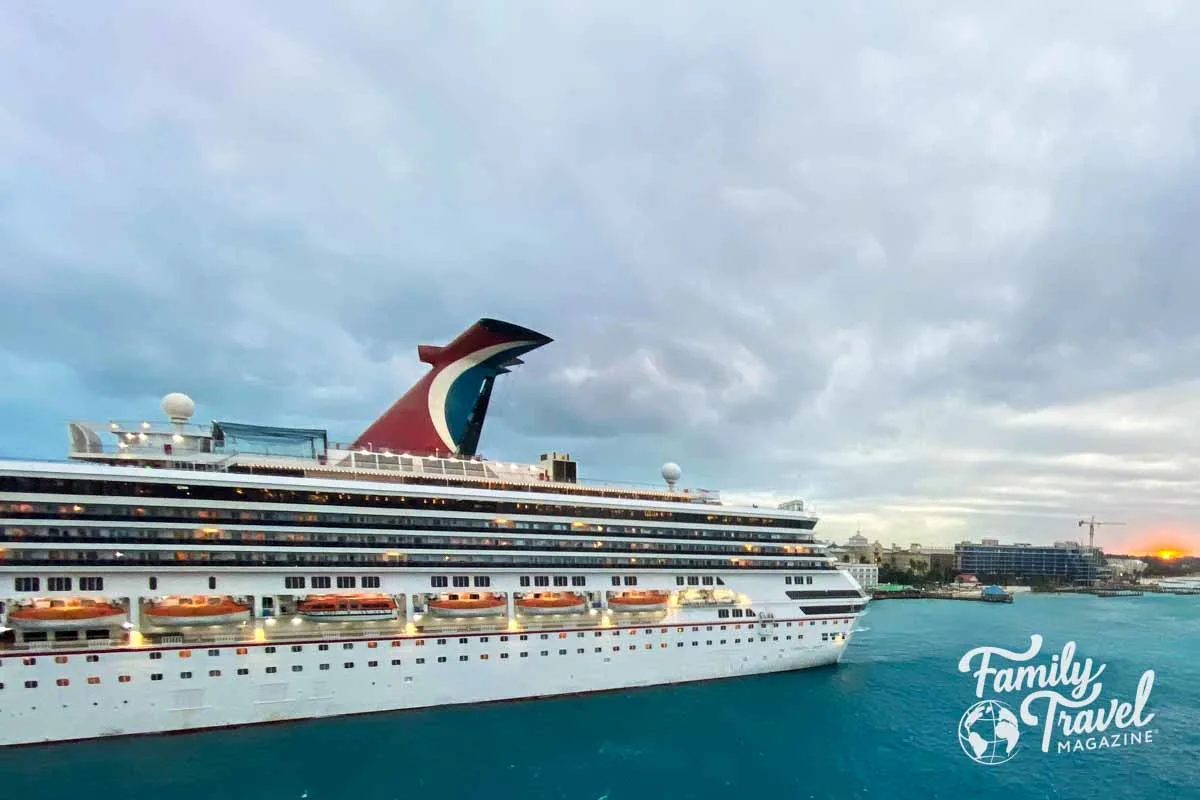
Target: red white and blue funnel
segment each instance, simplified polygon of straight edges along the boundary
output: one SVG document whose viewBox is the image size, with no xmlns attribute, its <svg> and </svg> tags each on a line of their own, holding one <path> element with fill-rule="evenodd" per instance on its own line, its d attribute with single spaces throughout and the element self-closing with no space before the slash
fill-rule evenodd
<svg viewBox="0 0 1200 800">
<path fill-rule="evenodd" d="M 496 376 L 509 372 L 510 367 L 521 364 L 520 356 L 553 341 L 550 337 L 511 323 L 486 318 L 480 320 L 445 346 L 422 345 L 418 347 L 419 359 L 434 367 L 354 442 L 356 448 L 386 449 L 398 453 L 474 456 Z"/>
</svg>

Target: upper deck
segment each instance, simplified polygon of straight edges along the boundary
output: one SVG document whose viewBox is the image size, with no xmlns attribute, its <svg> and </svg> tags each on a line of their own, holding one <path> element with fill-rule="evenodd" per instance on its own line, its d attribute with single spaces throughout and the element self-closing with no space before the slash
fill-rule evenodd
<svg viewBox="0 0 1200 800">
<path fill-rule="evenodd" d="M 178 481 L 180 470 L 188 472 L 193 482 L 207 472 L 211 479 L 273 478 L 280 485 L 315 485 L 361 491 L 373 485 L 380 491 L 445 488 L 500 495 L 585 498 L 660 507 L 699 506 L 696 511 L 729 509 L 717 491 L 598 482 L 578 482 L 570 457 L 557 453 L 545 454 L 538 464 L 491 461 L 478 456 L 467 458 L 444 454 L 418 455 L 330 444 L 325 430 L 274 428 L 215 422 L 209 427 L 183 423 L 124 422 L 90 423 L 76 421 L 69 423 L 70 461 L 98 466 L 140 468 L 133 470 L 118 469 L 113 472 L 139 476 L 146 481 Z M 790 501 L 778 509 L 752 508 L 754 515 L 815 520 L 800 501 Z"/>
</svg>

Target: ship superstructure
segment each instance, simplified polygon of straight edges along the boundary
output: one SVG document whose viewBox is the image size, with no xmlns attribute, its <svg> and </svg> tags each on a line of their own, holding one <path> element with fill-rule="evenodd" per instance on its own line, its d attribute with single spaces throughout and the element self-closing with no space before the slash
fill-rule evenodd
<svg viewBox="0 0 1200 800">
<path fill-rule="evenodd" d="M 679 467 L 664 465 L 665 489 L 580 483 L 570 456 L 547 452 L 536 465 L 485 461 L 476 452 L 494 380 L 549 338 L 514 324 L 484 319 L 444 348 L 422 346 L 418 354 L 434 369 L 350 446 L 332 444 L 325 431 L 218 422 L 193 426 L 194 402 L 178 393 L 162 400 L 167 422 L 69 423 L 70 462 L 0 461 L 0 745 L 194 729 L 625 688 L 804 668 L 837 662 L 867 601 L 859 586 L 826 555 L 812 533 L 817 519 L 797 501 L 772 510 L 723 504 L 717 492 L 678 490 Z"/>
</svg>

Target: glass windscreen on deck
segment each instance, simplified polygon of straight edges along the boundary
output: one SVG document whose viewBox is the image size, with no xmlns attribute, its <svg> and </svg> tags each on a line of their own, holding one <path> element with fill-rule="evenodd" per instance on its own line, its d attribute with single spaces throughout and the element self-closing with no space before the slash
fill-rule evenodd
<svg viewBox="0 0 1200 800">
<path fill-rule="evenodd" d="M 326 430 L 277 427 L 221 422 L 213 422 L 213 439 L 214 449 L 219 451 L 308 458 L 324 457 L 327 447 L 327 435 Z"/>
</svg>

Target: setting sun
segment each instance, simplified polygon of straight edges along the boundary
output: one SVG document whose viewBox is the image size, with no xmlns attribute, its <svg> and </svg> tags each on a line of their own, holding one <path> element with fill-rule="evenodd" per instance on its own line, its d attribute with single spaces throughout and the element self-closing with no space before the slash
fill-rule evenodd
<svg viewBox="0 0 1200 800">
<path fill-rule="evenodd" d="M 1170 550 L 1160 550 L 1153 554 L 1162 560 L 1173 560 L 1181 555 L 1178 551 Z"/>
</svg>

